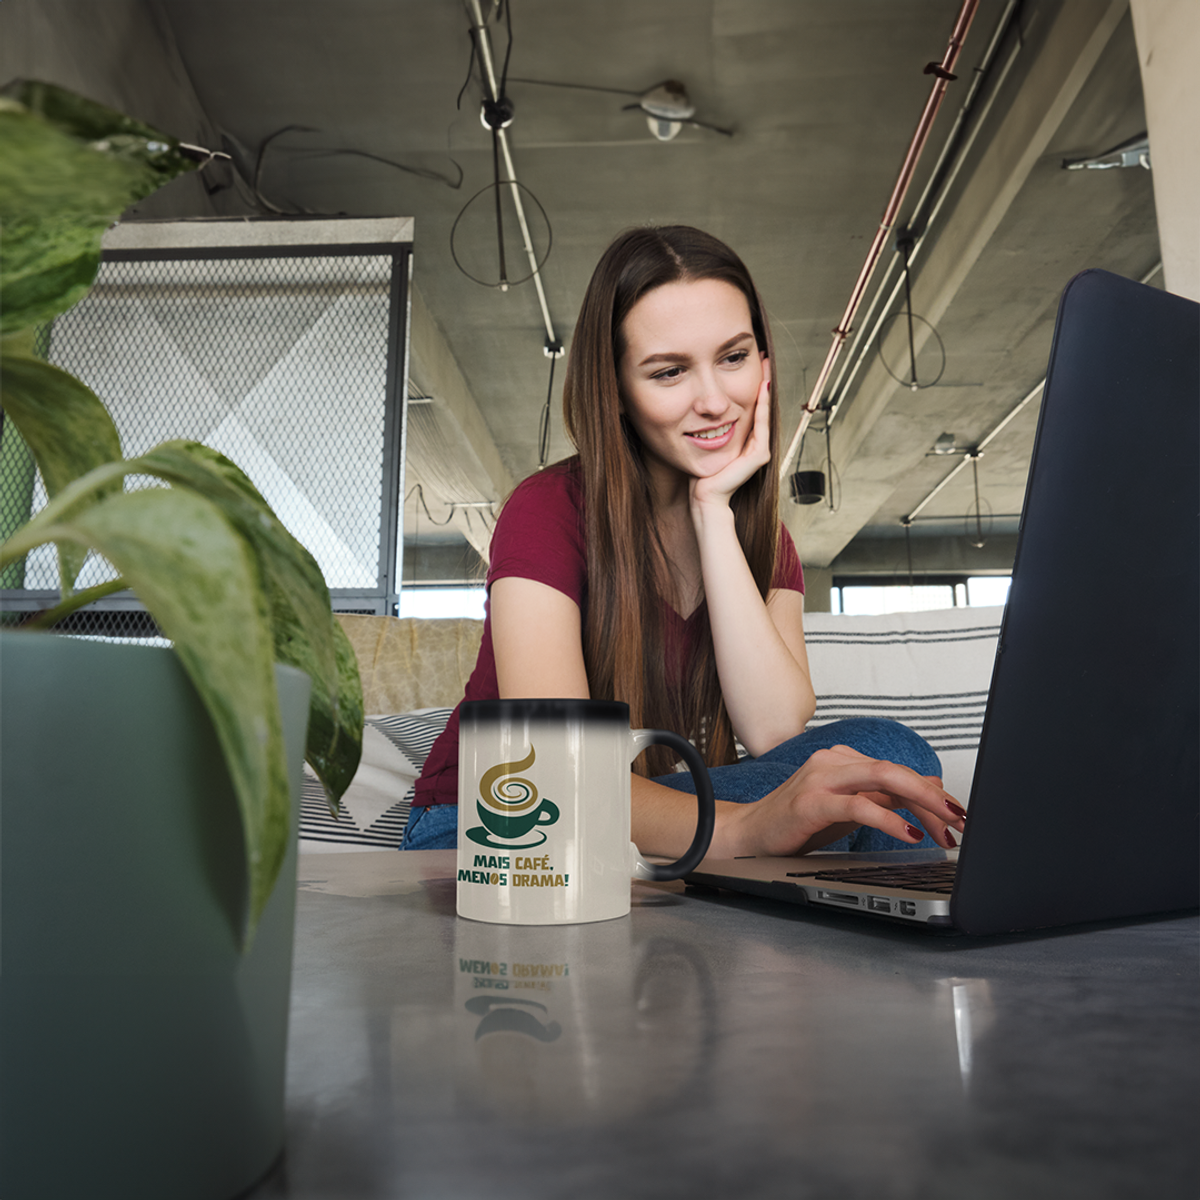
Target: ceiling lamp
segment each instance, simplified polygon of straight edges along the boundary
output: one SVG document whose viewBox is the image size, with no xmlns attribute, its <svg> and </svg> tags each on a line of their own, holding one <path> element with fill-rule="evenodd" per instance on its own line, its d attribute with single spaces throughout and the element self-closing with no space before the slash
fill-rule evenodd
<svg viewBox="0 0 1200 1200">
<path fill-rule="evenodd" d="M 796 471 L 791 477 L 791 497 L 794 502 L 801 505 L 807 505 L 821 502 L 825 495 L 825 474 L 821 471 Z"/>
<path fill-rule="evenodd" d="M 680 132 L 683 122 L 688 121 L 695 115 L 695 107 L 691 102 L 684 85 L 676 80 L 666 80 L 641 93 L 637 103 L 628 107 L 641 109 L 646 115 L 648 127 L 655 138 L 661 141 L 670 141 Z"/>
</svg>

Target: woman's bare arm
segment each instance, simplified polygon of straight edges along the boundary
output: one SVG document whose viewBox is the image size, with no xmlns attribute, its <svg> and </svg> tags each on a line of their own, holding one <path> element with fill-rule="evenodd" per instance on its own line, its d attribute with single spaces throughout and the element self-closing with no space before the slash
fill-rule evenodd
<svg viewBox="0 0 1200 1200">
<path fill-rule="evenodd" d="M 749 855 L 799 855 L 821 847 L 862 825 L 874 827 L 904 842 L 919 842 L 924 833 L 895 812 L 896 807 L 909 809 L 939 844 L 953 846 L 946 828 L 964 829 L 963 811 L 940 786 L 940 781 L 920 776 L 905 766 L 866 757 L 846 745 L 815 752 L 802 768 L 754 804 L 717 801 L 716 828 L 708 855 L 721 859 Z M 695 827 L 696 797 L 636 776 L 633 781 L 633 839 L 643 853 L 679 856 L 689 846 Z"/>
<path fill-rule="evenodd" d="M 802 732 L 815 710 L 815 698 L 810 678 L 803 632 L 803 596 L 787 589 L 772 590 L 763 602 L 737 536 L 730 500 L 737 489 L 769 461 L 769 370 L 758 393 L 753 427 L 740 456 L 715 476 L 691 481 L 689 497 L 691 517 L 700 552 L 701 569 L 721 689 L 733 727 L 750 754 L 757 756 Z"/>
<path fill-rule="evenodd" d="M 589 698 L 589 689 L 582 648 L 582 625 L 579 607 L 570 597 L 548 585 L 518 577 L 504 577 L 492 583 L 490 591 L 491 630 L 500 698 Z"/>
</svg>

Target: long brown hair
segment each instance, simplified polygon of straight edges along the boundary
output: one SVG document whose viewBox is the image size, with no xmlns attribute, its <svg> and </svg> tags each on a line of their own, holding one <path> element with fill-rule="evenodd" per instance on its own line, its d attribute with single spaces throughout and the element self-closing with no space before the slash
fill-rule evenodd
<svg viewBox="0 0 1200 1200">
<path fill-rule="evenodd" d="M 767 352 L 772 368 L 770 443 L 772 459 L 738 490 L 732 501 L 737 533 L 760 594 L 765 598 L 773 577 L 778 540 L 778 383 L 768 321 L 750 274 L 736 253 L 711 235 L 687 226 L 633 228 L 617 237 L 599 261 L 585 295 L 569 353 L 563 392 L 565 428 L 578 452 L 585 509 L 588 588 L 584 628 L 584 657 L 592 696 L 628 702 L 633 726 L 672 729 L 696 739 L 709 766 L 736 761 L 735 739 L 721 693 L 706 606 L 699 616 L 703 630 L 699 652 L 682 667 L 682 687 L 668 687 L 663 604 L 657 581 L 665 576 L 666 558 L 654 518 L 649 481 L 639 438 L 620 411 L 619 366 L 624 350 L 623 320 L 645 294 L 667 283 L 719 279 L 734 286 L 746 297 L 758 350 Z M 672 753 L 656 746 L 638 761 L 637 770 L 648 775 L 670 771 Z"/>
</svg>

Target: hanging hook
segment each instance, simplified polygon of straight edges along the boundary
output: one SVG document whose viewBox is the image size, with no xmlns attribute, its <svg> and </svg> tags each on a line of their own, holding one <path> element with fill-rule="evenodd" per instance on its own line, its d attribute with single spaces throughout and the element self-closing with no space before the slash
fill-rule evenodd
<svg viewBox="0 0 1200 1200">
<path fill-rule="evenodd" d="M 975 509 L 976 525 L 976 538 L 971 544 L 976 548 L 983 548 L 986 541 L 982 532 L 981 508 L 978 469 L 978 462 L 983 454 L 977 450 L 968 451 L 968 458 L 972 464 L 974 479 Z"/>
<path fill-rule="evenodd" d="M 903 255 L 903 266 L 911 375 L 910 390 L 919 390 L 919 386 L 915 356 L 915 344 L 910 279 L 910 254 L 915 242 L 915 235 L 908 226 L 904 226 L 898 232 L 896 239 L 896 247 Z"/>
</svg>

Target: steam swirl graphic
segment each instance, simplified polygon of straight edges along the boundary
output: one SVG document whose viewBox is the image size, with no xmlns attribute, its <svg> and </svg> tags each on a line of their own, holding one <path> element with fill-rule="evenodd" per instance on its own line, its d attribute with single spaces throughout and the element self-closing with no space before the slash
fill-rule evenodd
<svg viewBox="0 0 1200 1200">
<path fill-rule="evenodd" d="M 535 762 L 535 751 L 531 744 L 528 756 L 518 761 L 501 763 L 487 769 L 480 778 L 480 796 L 475 805 L 481 824 L 466 830 L 466 837 L 480 845 L 510 848 L 525 848 L 540 845 L 546 841 L 546 835 L 542 828 L 556 823 L 561 815 L 558 807 L 549 799 L 539 800 L 537 787 L 529 780 L 515 774 L 529 768 Z"/>
<path fill-rule="evenodd" d="M 516 777 L 514 773 L 528 769 L 535 760 L 535 749 L 531 746 L 529 754 L 519 761 L 498 764 L 488 769 L 480 778 L 480 790 L 486 802 L 499 811 L 507 813 L 516 813 L 530 808 L 538 802 L 537 787 L 528 779 Z"/>
</svg>

